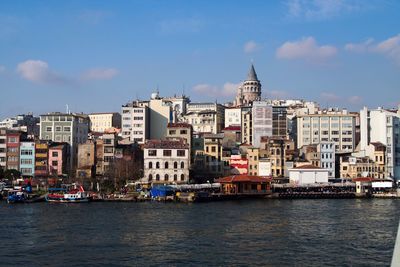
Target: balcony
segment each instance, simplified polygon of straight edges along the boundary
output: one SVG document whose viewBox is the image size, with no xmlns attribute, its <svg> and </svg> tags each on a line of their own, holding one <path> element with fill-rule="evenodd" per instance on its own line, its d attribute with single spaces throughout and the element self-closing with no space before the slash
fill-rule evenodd
<svg viewBox="0 0 400 267">
<path fill-rule="evenodd" d="M 47 158 L 47 153 L 36 153 L 35 156 L 37 158 Z"/>
</svg>

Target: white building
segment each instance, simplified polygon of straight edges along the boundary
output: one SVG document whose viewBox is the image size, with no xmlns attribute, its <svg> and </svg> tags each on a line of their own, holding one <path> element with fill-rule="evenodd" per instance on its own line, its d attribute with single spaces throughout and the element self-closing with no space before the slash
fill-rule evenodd
<svg viewBox="0 0 400 267">
<path fill-rule="evenodd" d="M 374 158 L 373 151 L 368 148 L 371 142 L 379 142 L 386 146 L 386 169 L 388 177 L 393 177 L 397 180 L 400 179 L 400 111 L 391 111 L 380 108 L 373 110 L 368 110 L 365 106 L 360 112 L 360 153 L 364 153 L 367 157 Z"/>
<path fill-rule="evenodd" d="M 328 171 L 328 175 L 331 179 L 335 177 L 335 143 L 333 142 L 322 142 L 317 145 L 317 151 L 320 156 L 320 164 L 321 168 L 329 170 Z"/>
<path fill-rule="evenodd" d="M 261 137 L 265 136 L 268 137 L 272 136 L 273 132 L 272 122 L 273 120 L 273 115 L 272 106 L 267 103 L 268 102 L 262 101 L 254 101 L 252 108 L 252 121 L 253 137 L 253 141 L 252 146 L 260 148 L 260 143 Z"/>
<path fill-rule="evenodd" d="M 144 143 L 149 137 L 150 124 L 149 123 L 149 115 L 148 102 L 144 101 L 135 101 L 122 106 L 122 128 L 121 133 L 123 138 L 127 138 L 132 142 L 136 142 L 140 144 L 144 144 Z"/>
<path fill-rule="evenodd" d="M 221 132 L 224 126 L 225 112 L 225 107 L 220 104 L 216 103 L 189 103 L 187 106 L 187 112 L 184 118 L 185 122 L 191 124 L 193 128 L 193 132 L 198 133 L 212 133 L 216 134 Z"/>
<path fill-rule="evenodd" d="M 320 112 L 318 114 L 300 115 L 297 118 L 297 148 L 299 149 L 305 145 L 316 144 L 324 142 L 335 142 L 335 152 L 353 152 L 355 148 L 355 133 L 356 119 L 357 115 L 351 114 L 344 110 L 341 112 L 328 112 L 324 113 Z"/>
<path fill-rule="evenodd" d="M 108 129 L 113 128 L 121 128 L 121 116 L 120 114 L 116 112 L 111 112 L 113 113 L 93 113 L 88 115 L 90 120 L 90 130 L 93 132 L 104 132 Z"/>
<path fill-rule="evenodd" d="M 271 160 L 266 158 L 260 158 L 258 164 L 258 175 L 261 176 L 271 176 L 272 174 L 272 167 Z"/>
<path fill-rule="evenodd" d="M 293 183 L 299 185 L 307 184 L 320 183 L 327 183 L 328 181 L 328 175 L 329 171 L 326 169 L 319 168 L 312 165 L 302 165 L 304 166 L 297 167 L 290 169 L 289 170 L 289 177 L 290 183 Z"/>
<path fill-rule="evenodd" d="M 226 108 L 225 111 L 225 128 L 233 125 L 234 126 L 241 126 L 241 108 Z"/>
<path fill-rule="evenodd" d="M 149 183 L 160 183 L 164 184 L 181 183 L 188 183 L 189 179 L 189 166 L 190 160 L 189 145 L 181 141 L 153 140 L 148 140 L 144 146 L 144 176 L 143 181 Z"/>
</svg>

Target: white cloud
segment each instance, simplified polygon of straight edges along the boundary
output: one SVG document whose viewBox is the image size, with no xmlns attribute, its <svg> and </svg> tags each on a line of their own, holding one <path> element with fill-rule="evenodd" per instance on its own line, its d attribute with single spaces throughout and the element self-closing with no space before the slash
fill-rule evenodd
<svg viewBox="0 0 400 267">
<path fill-rule="evenodd" d="M 345 45 L 345 50 L 352 52 L 365 53 L 376 53 L 384 55 L 389 58 L 395 60 L 400 65 L 400 33 L 394 36 L 382 41 L 377 43 L 372 39 L 368 39 L 367 41 L 360 43 L 349 43 Z"/>
<path fill-rule="evenodd" d="M 337 102 L 341 100 L 341 99 L 342 98 L 337 95 L 333 93 L 327 92 L 322 92 L 320 95 L 321 99 L 324 101 L 333 102 Z"/>
<path fill-rule="evenodd" d="M 228 97 L 236 95 L 238 87 L 242 84 L 240 83 L 236 84 L 234 83 L 226 82 L 222 87 L 220 86 L 211 85 L 207 84 L 200 84 L 193 87 L 193 90 L 195 93 L 207 95 L 213 97 Z"/>
<path fill-rule="evenodd" d="M 118 70 L 113 68 L 93 68 L 95 69 L 91 69 L 84 72 L 81 77 L 84 80 L 109 80 L 116 76 L 118 74 Z"/>
<path fill-rule="evenodd" d="M 356 96 L 352 96 L 348 98 L 348 102 L 351 104 L 358 104 L 362 103 L 363 100 L 364 99 L 360 96 L 354 95 Z"/>
<path fill-rule="evenodd" d="M 319 46 L 313 37 L 303 37 L 301 40 L 292 42 L 286 42 L 279 47 L 276 52 L 276 56 L 281 59 L 289 59 L 287 60 L 296 59 L 304 59 L 310 61 L 323 61 L 336 55 L 337 51 L 336 47 L 328 45 Z"/>
<path fill-rule="evenodd" d="M 328 19 L 339 16 L 344 14 L 363 10 L 367 9 L 371 7 L 371 3 L 366 3 L 366 1 L 358 0 L 289 0 L 285 3 L 288 9 L 288 16 L 291 18 L 304 18 L 310 20 L 323 20 Z"/>
<path fill-rule="evenodd" d="M 254 41 L 251 40 L 251 41 L 246 42 L 244 46 L 244 52 L 248 54 L 251 53 L 255 52 L 260 49 L 260 45 Z"/>
<path fill-rule="evenodd" d="M 36 83 L 45 84 L 58 83 L 62 83 L 66 82 L 66 79 L 54 72 L 49 69 L 48 63 L 40 60 L 28 60 L 18 64 L 17 68 L 17 72 L 21 75 L 22 78 L 30 81 Z"/>
</svg>

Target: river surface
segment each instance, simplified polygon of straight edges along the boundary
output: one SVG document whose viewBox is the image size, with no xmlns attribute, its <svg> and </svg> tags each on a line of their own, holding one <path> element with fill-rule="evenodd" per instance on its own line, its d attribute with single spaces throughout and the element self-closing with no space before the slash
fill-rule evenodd
<svg viewBox="0 0 400 267">
<path fill-rule="evenodd" d="M 400 199 L 329 199 L 327 200 L 250 200 L 187 204 L 146 202 L 142 203 L 103 203 L 57 204 L 41 203 L 33 204 L 7 205 L 4 201 L 0 203 L 0 266 L 390 266 L 400 214 Z"/>
</svg>

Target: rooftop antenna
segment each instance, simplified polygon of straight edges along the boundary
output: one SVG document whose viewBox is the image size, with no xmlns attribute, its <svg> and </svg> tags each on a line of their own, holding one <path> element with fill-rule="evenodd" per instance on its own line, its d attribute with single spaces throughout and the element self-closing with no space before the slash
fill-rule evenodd
<svg viewBox="0 0 400 267">
<path fill-rule="evenodd" d="M 183 98 L 185 95 L 185 85 L 183 82 L 182 94 Z"/>
<path fill-rule="evenodd" d="M 69 107 L 67 103 L 66 105 L 66 113 L 69 114 L 70 114 Z"/>
</svg>

